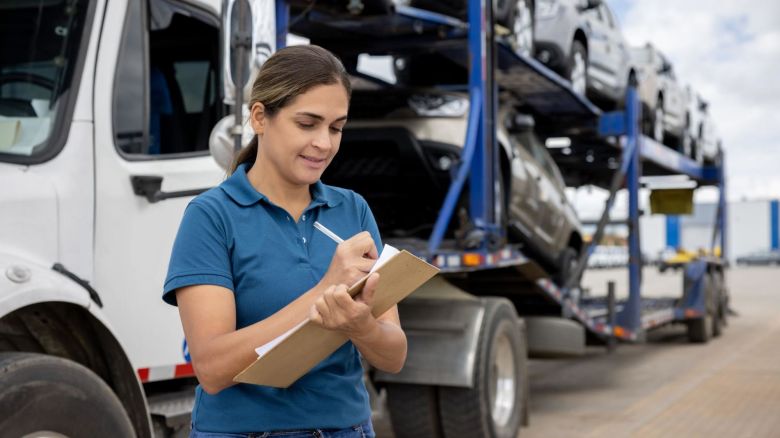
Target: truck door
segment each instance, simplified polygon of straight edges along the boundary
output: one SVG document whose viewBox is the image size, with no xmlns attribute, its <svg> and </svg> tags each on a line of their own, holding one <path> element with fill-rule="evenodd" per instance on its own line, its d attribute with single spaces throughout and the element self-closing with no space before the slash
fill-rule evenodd
<svg viewBox="0 0 780 438">
<path fill-rule="evenodd" d="M 108 2 L 96 69 L 95 97 L 95 171 L 96 175 L 95 242 L 95 284 L 105 303 L 105 307 L 135 368 L 167 366 L 185 362 L 182 348 L 183 337 L 177 310 L 161 302 L 161 293 L 173 241 L 185 207 L 197 191 L 217 185 L 225 175 L 208 153 L 209 130 L 224 112 L 218 80 L 219 64 L 219 21 L 216 13 L 173 0 L 121 0 Z"/>
</svg>

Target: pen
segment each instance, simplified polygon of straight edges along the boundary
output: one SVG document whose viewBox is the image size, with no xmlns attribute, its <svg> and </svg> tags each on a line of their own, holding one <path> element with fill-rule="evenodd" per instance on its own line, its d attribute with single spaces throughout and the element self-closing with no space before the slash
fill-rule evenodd
<svg viewBox="0 0 780 438">
<path fill-rule="evenodd" d="M 314 222 L 314 227 L 330 238 L 338 244 L 342 243 L 344 240 L 323 225 L 317 221 Z"/>
</svg>

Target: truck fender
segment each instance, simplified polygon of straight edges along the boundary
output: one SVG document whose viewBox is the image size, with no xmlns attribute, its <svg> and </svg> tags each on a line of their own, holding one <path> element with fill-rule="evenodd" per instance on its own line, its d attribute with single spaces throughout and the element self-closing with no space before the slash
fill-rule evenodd
<svg viewBox="0 0 780 438">
<path fill-rule="evenodd" d="M 43 265 L 18 256 L 6 253 L 0 253 L 0 320 L 13 313 L 24 312 L 25 308 L 38 305 L 60 305 L 80 308 L 85 313 L 95 331 L 95 339 L 99 339 L 99 345 L 94 345 L 112 367 L 109 384 L 123 402 L 139 437 L 151 437 L 148 408 L 141 383 L 106 316 L 90 296 L 90 292 L 68 276 Z"/>
<path fill-rule="evenodd" d="M 408 343 L 407 360 L 402 370 L 398 374 L 393 374 L 377 371 L 373 379 L 377 382 L 448 386 L 470 388 L 474 386 L 474 377 L 477 343 L 485 309 L 483 301 L 472 299 L 419 298 L 406 300 L 399 304 L 399 312 L 402 326 L 406 334 Z"/>
</svg>

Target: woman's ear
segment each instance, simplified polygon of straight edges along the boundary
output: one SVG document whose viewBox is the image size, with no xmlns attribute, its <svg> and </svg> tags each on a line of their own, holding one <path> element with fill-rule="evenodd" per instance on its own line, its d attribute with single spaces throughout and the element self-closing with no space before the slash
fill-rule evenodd
<svg viewBox="0 0 780 438">
<path fill-rule="evenodd" d="M 251 125 L 255 133 L 259 135 L 262 135 L 264 131 L 265 119 L 265 113 L 264 106 L 261 102 L 257 102 L 252 105 L 250 112 L 250 119 Z"/>
</svg>

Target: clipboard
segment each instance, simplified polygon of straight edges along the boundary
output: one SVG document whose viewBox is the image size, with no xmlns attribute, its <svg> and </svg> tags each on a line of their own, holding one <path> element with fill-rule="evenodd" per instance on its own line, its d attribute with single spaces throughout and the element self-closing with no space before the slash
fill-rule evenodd
<svg viewBox="0 0 780 438">
<path fill-rule="evenodd" d="M 233 378 L 234 382 L 255 384 L 279 388 L 287 388 L 348 341 L 348 337 L 338 332 L 325 329 L 307 320 L 284 339 Z M 372 305 L 372 314 L 376 317 L 383 314 L 435 275 L 440 270 L 408 252 L 403 249 L 375 271 L 380 274 Z M 367 275 L 347 291 L 354 297 L 362 290 L 368 277 Z"/>
</svg>

